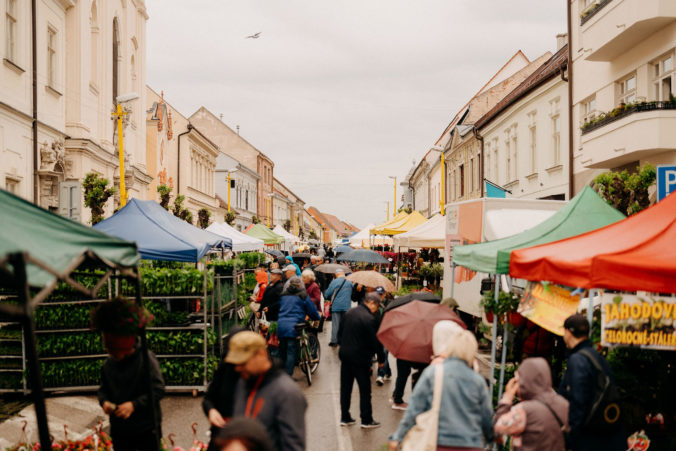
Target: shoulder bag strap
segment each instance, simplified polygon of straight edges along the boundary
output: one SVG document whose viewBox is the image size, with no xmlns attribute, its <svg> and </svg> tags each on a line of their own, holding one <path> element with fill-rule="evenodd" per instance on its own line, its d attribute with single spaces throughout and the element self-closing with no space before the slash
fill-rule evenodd
<svg viewBox="0 0 676 451">
<path fill-rule="evenodd" d="M 604 373 L 605 375 L 605 372 L 601 366 L 598 362 L 595 356 L 590 350 L 586 349 L 580 349 L 579 352 L 581 354 L 588 358 L 587 359 L 591 361 L 592 365 L 600 372 Z"/>
<path fill-rule="evenodd" d="M 331 297 L 330 301 L 333 302 L 338 293 L 342 288 L 344 285 L 346 281 L 344 278 L 341 284 L 333 293 Z"/>
<path fill-rule="evenodd" d="M 534 399 L 534 401 L 538 402 L 546 407 L 552 414 L 553 415 L 562 431 L 566 429 L 565 425 L 564 424 L 561 420 L 560 418 L 551 406 L 543 401 L 538 399 Z"/>
<path fill-rule="evenodd" d="M 440 410 L 441 397 L 443 389 L 443 364 L 435 365 L 434 378 L 433 399 L 432 406 L 431 410 L 438 413 Z"/>
</svg>

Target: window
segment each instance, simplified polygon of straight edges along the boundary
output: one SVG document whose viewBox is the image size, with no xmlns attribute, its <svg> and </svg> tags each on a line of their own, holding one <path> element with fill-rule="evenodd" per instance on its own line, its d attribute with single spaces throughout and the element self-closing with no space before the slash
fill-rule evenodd
<svg viewBox="0 0 676 451">
<path fill-rule="evenodd" d="M 498 160 L 499 156 L 498 139 L 494 137 L 492 146 L 494 155 L 493 159 L 493 163 L 494 167 L 493 174 L 494 179 L 492 180 L 496 183 L 499 183 L 499 179 Z"/>
<path fill-rule="evenodd" d="M 93 86 L 97 86 L 98 50 L 98 34 L 99 36 L 98 19 L 96 1 L 93 0 L 90 13 L 90 82 Z"/>
<path fill-rule="evenodd" d="M 636 74 L 631 74 L 631 75 L 622 80 L 617 83 L 618 103 L 630 103 L 635 101 L 636 95 Z"/>
<path fill-rule="evenodd" d="M 14 179 L 6 178 L 5 181 L 5 189 L 11 193 L 14 194 L 19 195 L 19 181 Z"/>
<path fill-rule="evenodd" d="M 48 86 L 54 88 L 56 84 L 56 52 L 57 40 L 56 31 L 52 27 L 48 27 L 47 34 L 47 82 Z"/>
<path fill-rule="evenodd" d="M 485 155 L 485 177 L 490 179 L 491 177 L 491 144 L 492 143 L 489 142 L 485 143 L 484 151 Z"/>
<path fill-rule="evenodd" d="M 474 162 L 474 158 L 470 158 L 470 164 L 469 185 L 469 191 L 470 193 L 474 191 L 474 177 L 475 171 Z"/>
<path fill-rule="evenodd" d="M 560 116 L 556 115 L 551 117 L 552 125 L 552 147 L 553 165 L 558 165 L 560 161 Z"/>
<path fill-rule="evenodd" d="M 588 98 L 581 103 L 581 111 L 582 123 L 581 125 L 595 118 L 597 114 L 596 107 L 595 95 L 589 98 Z"/>
<path fill-rule="evenodd" d="M 662 58 L 653 64 L 654 82 L 654 100 L 659 101 L 669 101 L 672 94 L 674 67 L 673 55 L 669 55 Z"/>
<path fill-rule="evenodd" d="M 465 179 L 464 168 L 464 164 L 459 165 L 459 175 L 460 173 L 459 180 L 459 185 L 460 197 L 464 197 L 465 185 L 464 187 Z"/>
<path fill-rule="evenodd" d="M 505 130 L 505 155 L 507 160 L 506 163 L 506 182 L 508 183 L 512 181 L 512 160 L 511 141 L 509 135 L 509 130 Z"/>
<path fill-rule="evenodd" d="M 249 192 L 247 189 L 245 192 L 245 210 L 249 210 Z"/>
<path fill-rule="evenodd" d="M 112 96 L 113 104 L 116 105 L 119 92 L 119 54 L 120 48 L 119 29 L 118 20 L 116 17 L 113 21 L 112 62 Z"/>
<path fill-rule="evenodd" d="M 536 119 L 536 112 L 532 112 L 528 114 L 529 124 L 529 140 L 530 162 L 530 173 L 532 174 L 537 171 L 537 146 L 536 142 L 537 138 Z"/>
<path fill-rule="evenodd" d="M 517 130 L 516 125 L 513 125 L 511 131 L 511 146 L 513 154 L 512 162 L 513 164 L 513 172 L 512 172 L 514 180 L 518 179 L 518 151 Z"/>
<path fill-rule="evenodd" d="M 7 0 L 6 5 L 6 41 L 5 58 L 11 61 L 15 61 L 16 55 L 17 17 L 16 0 Z"/>
</svg>

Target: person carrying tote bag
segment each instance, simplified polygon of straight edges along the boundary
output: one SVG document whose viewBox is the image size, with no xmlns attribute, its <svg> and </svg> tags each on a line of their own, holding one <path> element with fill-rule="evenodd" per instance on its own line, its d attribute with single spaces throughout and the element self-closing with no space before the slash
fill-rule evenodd
<svg viewBox="0 0 676 451">
<path fill-rule="evenodd" d="M 437 447 L 438 427 L 439 413 L 441 401 L 441 394 L 443 387 L 443 365 L 434 365 L 434 379 L 433 400 L 431 409 L 418 415 L 415 420 L 416 424 L 408 431 L 401 444 L 401 451 L 435 451 Z"/>
</svg>

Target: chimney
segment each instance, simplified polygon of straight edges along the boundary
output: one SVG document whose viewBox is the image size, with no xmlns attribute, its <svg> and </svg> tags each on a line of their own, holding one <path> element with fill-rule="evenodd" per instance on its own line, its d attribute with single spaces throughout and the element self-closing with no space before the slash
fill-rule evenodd
<svg viewBox="0 0 676 451">
<path fill-rule="evenodd" d="M 556 48 L 557 52 L 559 50 L 568 43 L 568 37 L 567 33 L 556 34 L 556 38 L 557 44 Z"/>
</svg>

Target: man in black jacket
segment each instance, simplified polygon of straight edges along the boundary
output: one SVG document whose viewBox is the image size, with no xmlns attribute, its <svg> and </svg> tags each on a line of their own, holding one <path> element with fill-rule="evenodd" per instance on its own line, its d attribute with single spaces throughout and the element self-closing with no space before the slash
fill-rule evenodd
<svg viewBox="0 0 676 451">
<path fill-rule="evenodd" d="M 593 348 L 589 339 L 590 327 L 588 320 L 582 315 L 576 314 L 567 318 L 564 323 L 564 342 L 570 351 L 567 367 L 559 388 L 559 394 L 569 401 L 569 420 L 570 432 L 567 439 L 567 448 L 576 451 L 613 451 L 626 449 L 626 443 L 623 439 L 623 431 L 621 425 L 611 431 L 602 432 L 585 427 L 585 422 L 591 410 L 595 395 L 597 376 L 597 370 L 590 358 L 594 358 L 597 363 L 612 380 L 612 374 L 609 366 L 605 359 Z"/>
<path fill-rule="evenodd" d="M 376 336 L 378 325 L 375 315 L 380 305 L 380 296 L 376 293 L 369 293 L 361 304 L 349 310 L 345 315 L 339 332 L 341 368 L 340 400 L 341 404 L 341 426 L 348 426 L 356 423 L 350 414 L 350 403 L 353 384 L 356 378 L 360 394 L 360 415 L 362 428 L 378 428 L 381 424 L 373 419 L 371 401 L 371 386 L 369 371 L 374 353 L 378 355 L 379 368 L 384 367 L 385 357 L 382 346 Z"/>
<path fill-rule="evenodd" d="M 279 306 L 280 308 L 279 302 L 283 288 L 282 275 L 282 271 L 279 269 L 272 269 L 270 272 L 270 282 L 267 287 L 262 298 L 259 312 L 257 314 L 259 317 L 261 311 L 265 312 L 267 321 L 278 321 Z"/>
</svg>

